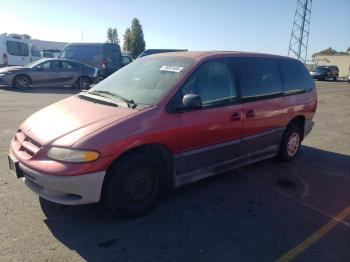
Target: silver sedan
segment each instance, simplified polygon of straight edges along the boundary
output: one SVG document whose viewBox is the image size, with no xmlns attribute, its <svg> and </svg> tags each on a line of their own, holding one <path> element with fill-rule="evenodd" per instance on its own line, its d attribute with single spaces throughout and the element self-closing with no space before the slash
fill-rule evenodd
<svg viewBox="0 0 350 262">
<path fill-rule="evenodd" d="M 98 69 L 94 68 L 73 60 L 61 59 L 54 58 L 52 59 L 42 59 L 29 64 L 25 66 L 15 66 L 0 68 L 0 85 L 3 85 L 20 89 L 27 89 L 33 86 L 43 86 L 47 87 L 52 86 L 77 86 L 81 89 L 88 89 L 93 82 L 95 82 L 98 76 Z"/>
</svg>

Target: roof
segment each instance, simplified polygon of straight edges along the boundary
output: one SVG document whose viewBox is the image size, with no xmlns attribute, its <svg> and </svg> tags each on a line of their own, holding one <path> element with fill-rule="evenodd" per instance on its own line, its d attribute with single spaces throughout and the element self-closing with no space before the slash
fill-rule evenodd
<svg viewBox="0 0 350 262">
<path fill-rule="evenodd" d="M 207 58 L 211 58 L 230 57 L 260 57 L 271 58 L 275 58 L 294 59 L 289 57 L 270 54 L 258 53 L 251 52 L 231 51 L 187 51 L 183 52 L 162 53 L 150 55 L 153 56 L 176 56 L 187 57 L 196 59 L 201 60 Z"/>
</svg>

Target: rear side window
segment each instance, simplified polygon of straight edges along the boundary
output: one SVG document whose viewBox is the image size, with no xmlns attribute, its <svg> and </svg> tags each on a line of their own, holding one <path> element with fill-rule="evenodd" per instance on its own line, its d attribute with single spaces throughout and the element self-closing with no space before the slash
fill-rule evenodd
<svg viewBox="0 0 350 262">
<path fill-rule="evenodd" d="M 69 46 L 65 48 L 62 52 L 62 58 L 75 60 L 93 63 L 99 63 L 102 59 L 102 46 L 89 45 L 83 46 Z"/>
<path fill-rule="evenodd" d="M 278 65 L 280 69 L 283 86 L 283 92 L 288 94 L 289 93 L 295 93 L 307 91 L 313 89 L 314 85 L 314 81 L 313 81 L 304 65 L 297 61 L 291 60 L 277 60 Z"/>
<path fill-rule="evenodd" d="M 19 56 L 28 56 L 29 54 L 29 49 L 27 44 L 25 43 L 14 41 L 7 41 L 7 51 L 10 55 Z"/>
<path fill-rule="evenodd" d="M 282 86 L 277 66 L 275 62 L 271 59 L 261 58 L 257 58 L 244 57 L 240 58 L 234 58 L 233 63 L 235 70 L 238 76 L 240 85 L 241 93 L 242 98 L 250 98 L 252 99 L 261 98 L 265 96 L 278 95 L 282 93 Z"/>
<path fill-rule="evenodd" d="M 31 55 L 34 57 L 41 57 L 41 55 L 40 51 L 36 50 L 31 50 Z"/>
</svg>

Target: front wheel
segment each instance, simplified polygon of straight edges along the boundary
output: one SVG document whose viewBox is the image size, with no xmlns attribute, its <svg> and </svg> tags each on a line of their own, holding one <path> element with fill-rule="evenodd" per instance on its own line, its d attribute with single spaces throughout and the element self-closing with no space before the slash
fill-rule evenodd
<svg viewBox="0 0 350 262">
<path fill-rule="evenodd" d="M 30 82 L 31 84 L 29 77 L 28 77 L 24 75 L 18 75 L 20 76 L 16 76 L 13 81 L 13 87 L 18 89 L 25 90 L 29 89 L 30 87 Z"/>
<path fill-rule="evenodd" d="M 114 166 L 108 170 L 106 180 L 104 184 L 103 195 L 104 202 L 111 211 L 125 217 L 138 217 L 150 211 L 158 202 L 165 187 L 166 173 L 162 163 L 157 158 L 147 155 L 140 154 L 136 155 L 129 155 L 128 159 L 125 158 Z"/>
<path fill-rule="evenodd" d="M 297 126 L 296 125 L 292 125 L 287 128 L 287 129 L 283 137 L 280 147 L 278 158 L 282 161 L 289 161 L 293 160 L 299 151 L 300 149 L 302 137 L 302 133 L 301 129 Z"/>
<path fill-rule="evenodd" d="M 85 89 L 89 89 L 91 85 L 92 82 L 91 82 L 90 78 L 83 76 L 79 78 L 78 82 L 78 86 L 81 90 Z"/>
</svg>

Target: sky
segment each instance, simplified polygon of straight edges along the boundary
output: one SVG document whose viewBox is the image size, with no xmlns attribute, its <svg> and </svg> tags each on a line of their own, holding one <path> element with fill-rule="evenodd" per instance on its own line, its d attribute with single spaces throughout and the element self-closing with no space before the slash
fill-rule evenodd
<svg viewBox="0 0 350 262">
<path fill-rule="evenodd" d="M 258 52 L 287 55 L 289 42 L 296 5 L 296 0 L 178 0 L 171 1 L 161 0 L 98 0 L 61 0 L 57 1 L 37 0 L 0 0 L 0 32 L 27 34 L 37 39 L 67 42 L 80 42 L 83 34 L 83 42 L 105 42 L 107 27 L 116 27 L 122 44 L 122 36 L 134 17 L 139 19 L 143 27 L 146 44 L 146 48 L 175 48 L 193 50 L 229 50 Z M 345 51 L 350 45 L 350 0 L 313 0 L 308 53 L 308 57 L 318 51 L 331 47 L 339 51 Z"/>
</svg>

